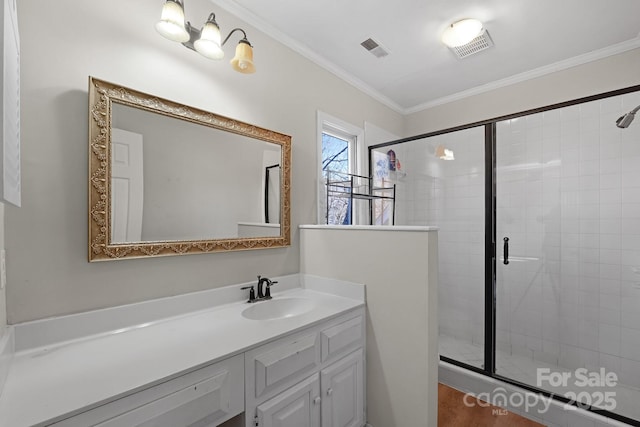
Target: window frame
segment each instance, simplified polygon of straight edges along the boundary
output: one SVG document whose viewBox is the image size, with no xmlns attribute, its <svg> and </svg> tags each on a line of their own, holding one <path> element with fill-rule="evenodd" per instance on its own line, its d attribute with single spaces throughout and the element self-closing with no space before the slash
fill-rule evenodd
<svg viewBox="0 0 640 427">
<path fill-rule="evenodd" d="M 316 155 L 316 209 L 317 213 L 316 224 L 326 224 L 325 209 L 326 211 L 325 203 L 322 199 L 326 198 L 322 166 L 322 137 L 325 133 L 338 138 L 348 141 L 349 145 L 349 173 L 361 175 L 365 169 L 365 154 L 367 154 L 364 145 L 364 130 L 343 120 L 318 110 L 317 113 L 317 129 L 316 140 L 317 144 Z M 354 224 L 360 224 L 363 213 L 356 209 L 352 220 Z"/>
</svg>

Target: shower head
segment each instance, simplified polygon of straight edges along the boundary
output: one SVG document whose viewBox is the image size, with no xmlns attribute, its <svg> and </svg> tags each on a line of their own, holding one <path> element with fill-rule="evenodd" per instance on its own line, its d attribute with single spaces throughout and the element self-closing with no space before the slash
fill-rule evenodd
<svg viewBox="0 0 640 427">
<path fill-rule="evenodd" d="M 635 117 L 635 113 L 630 112 L 626 114 L 617 119 L 616 124 L 617 127 L 622 128 L 626 128 L 631 124 Z"/>
<path fill-rule="evenodd" d="M 631 111 L 618 118 L 616 122 L 616 126 L 620 128 L 626 128 L 631 124 L 635 117 L 635 113 L 639 110 L 640 110 L 640 105 L 639 105 Z"/>
</svg>

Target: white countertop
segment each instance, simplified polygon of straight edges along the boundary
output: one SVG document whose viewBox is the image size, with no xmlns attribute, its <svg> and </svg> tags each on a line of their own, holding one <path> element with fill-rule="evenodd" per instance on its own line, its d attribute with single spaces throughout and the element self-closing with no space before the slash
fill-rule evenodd
<svg viewBox="0 0 640 427">
<path fill-rule="evenodd" d="M 328 293 L 341 286 L 330 279 L 327 288 L 322 288 L 321 281 L 314 277 L 311 288 L 297 288 L 281 291 L 274 290 L 274 299 L 293 296 L 314 299 L 314 310 L 296 317 L 263 321 L 245 319 L 240 312 L 249 306 L 246 302 L 234 302 L 203 310 L 102 333 L 16 352 L 0 400 L 0 427 L 26 427 L 46 425 L 48 421 L 61 419 L 63 415 L 75 414 L 211 363 L 245 351 L 267 341 L 364 305 L 363 299 L 355 299 L 347 292 L 346 297 Z M 267 300 L 258 304 L 270 304 Z"/>
</svg>

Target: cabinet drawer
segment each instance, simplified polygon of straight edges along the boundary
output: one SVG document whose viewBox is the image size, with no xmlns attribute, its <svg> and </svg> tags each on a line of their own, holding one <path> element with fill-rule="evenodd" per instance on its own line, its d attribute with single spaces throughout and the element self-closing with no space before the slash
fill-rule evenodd
<svg viewBox="0 0 640 427">
<path fill-rule="evenodd" d="M 260 349 L 248 360 L 248 368 L 253 370 L 255 381 L 255 398 L 261 397 L 290 382 L 298 381 L 301 376 L 315 369 L 320 364 L 320 348 L 317 331 L 295 338 L 290 338 L 278 341 L 275 345 L 268 345 Z"/>
<path fill-rule="evenodd" d="M 88 426 L 105 427 L 183 427 L 215 425 L 243 412 L 244 360 L 243 355 L 239 355 L 214 364 L 107 404 L 54 424 L 55 427 L 84 427 Z"/>
<path fill-rule="evenodd" d="M 364 321 L 362 316 L 350 319 L 328 328 L 321 331 L 321 346 L 322 362 L 343 354 L 361 345 L 364 337 Z"/>
</svg>

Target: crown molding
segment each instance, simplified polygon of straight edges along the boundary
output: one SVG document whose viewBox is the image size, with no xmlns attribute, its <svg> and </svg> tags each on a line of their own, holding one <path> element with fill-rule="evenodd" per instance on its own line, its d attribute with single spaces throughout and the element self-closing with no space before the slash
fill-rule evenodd
<svg viewBox="0 0 640 427">
<path fill-rule="evenodd" d="M 483 93 L 550 74 L 635 49 L 640 48 L 640 34 L 633 39 L 604 48 L 518 74 L 486 84 L 472 88 L 410 107 L 405 108 L 369 85 L 330 61 L 314 52 L 308 47 L 292 38 L 268 23 L 248 9 L 240 5 L 235 0 L 209 0 L 213 3 L 231 13 L 306 58 L 398 113 L 402 115 L 407 115 Z"/>
<path fill-rule="evenodd" d="M 594 51 L 561 61 L 545 66 L 479 86 L 431 101 L 407 108 L 403 109 L 403 115 L 412 114 L 437 106 L 460 100 L 468 97 L 536 78 L 601 59 L 635 49 L 640 48 L 640 35 L 636 38 Z"/>
<path fill-rule="evenodd" d="M 303 44 L 297 41 L 265 21 L 256 15 L 250 10 L 240 5 L 233 0 L 210 0 L 211 2 L 236 16 L 272 38 L 323 68 L 396 112 L 403 115 L 406 114 L 404 108 L 372 87 L 322 56 L 316 53 Z"/>
</svg>

